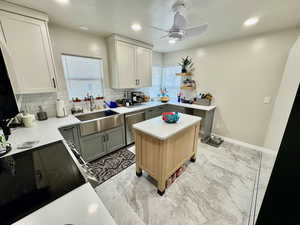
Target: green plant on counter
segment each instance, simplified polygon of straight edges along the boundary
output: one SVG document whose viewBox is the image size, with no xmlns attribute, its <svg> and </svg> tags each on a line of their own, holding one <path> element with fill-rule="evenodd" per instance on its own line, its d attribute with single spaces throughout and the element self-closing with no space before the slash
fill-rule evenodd
<svg viewBox="0 0 300 225">
<path fill-rule="evenodd" d="M 182 62 L 178 64 L 180 65 L 182 69 L 181 72 L 184 73 L 192 73 L 194 70 L 193 65 L 194 67 L 193 61 L 192 63 L 192 58 L 188 56 L 184 58 L 182 58 Z"/>
</svg>

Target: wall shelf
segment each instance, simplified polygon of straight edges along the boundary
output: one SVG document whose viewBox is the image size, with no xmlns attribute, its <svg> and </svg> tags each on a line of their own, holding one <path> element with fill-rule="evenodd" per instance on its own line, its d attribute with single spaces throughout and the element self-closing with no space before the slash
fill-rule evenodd
<svg viewBox="0 0 300 225">
<path fill-rule="evenodd" d="M 196 89 L 196 87 L 185 86 L 181 86 L 180 89 L 183 90 L 191 90 L 192 91 Z"/>
<path fill-rule="evenodd" d="M 176 73 L 176 76 L 192 76 L 194 74 L 190 73 Z"/>
</svg>

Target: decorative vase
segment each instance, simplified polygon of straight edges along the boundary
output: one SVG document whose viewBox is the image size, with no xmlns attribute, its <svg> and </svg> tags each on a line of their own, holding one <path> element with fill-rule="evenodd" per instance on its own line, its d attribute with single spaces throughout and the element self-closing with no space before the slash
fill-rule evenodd
<svg viewBox="0 0 300 225">
<path fill-rule="evenodd" d="M 183 73 L 187 73 L 187 71 L 185 67 L 183 67 L 181 71 Z"/>
</svg>

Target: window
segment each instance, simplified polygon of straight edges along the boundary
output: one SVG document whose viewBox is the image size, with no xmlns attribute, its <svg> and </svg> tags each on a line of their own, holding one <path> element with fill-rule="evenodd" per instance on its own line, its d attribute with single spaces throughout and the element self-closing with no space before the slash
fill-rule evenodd
<svg viewBox="0 0 300 225">
<path fill-rule="evenodd" d="M 103 64 L 102 59 L 93 58 L 77 56 L 67 55 L 62 55 L 62 59 L 65 77 L 68 91 L 70 99 L 77 98 L 83 99 L 88 94 L 94 96 L 94 97 L 103 96 Z"/>
<path fill-rule="evenodd" d="M 181 71 L 181 67 L 179 66 L 165 67 L 153 66 L 152 69 L 152 87 L 146 88 L 141 89 L 144 93 L 148 95 L 152 98 L 155 98 L 160 95 L 160 92 L 161 88 L 166 88 L 168 96 L 173 99 L 176 99 L 178 94 L 180 91 L 181 77 L 176 76 L 176 73 L 180 73 Z"/>
<path fill-rule="evenodd" d="M 179 66 L 173 66 L 171 67 L 165 67 L 163 68 L 162 83 L 162 88 L 166 88 L 168 93 L 167 93 L 170 98 L 176 99 L 180 90 L 181 78 L 180 76 L 176 76 L 176 73 L 180 73 L 181 71 L 181 67 Z"/>
<path fill-rule="evenodd" d="M 153 66 L 152 69 L 152 86 L 147 88 L 142 88 L 141 91 L 148 95 L 152 98 L 154 98 L 158 96 L 160 92 L 161 87 L 162 71 L 162 67 L 157 66 Z"/>
</svg>

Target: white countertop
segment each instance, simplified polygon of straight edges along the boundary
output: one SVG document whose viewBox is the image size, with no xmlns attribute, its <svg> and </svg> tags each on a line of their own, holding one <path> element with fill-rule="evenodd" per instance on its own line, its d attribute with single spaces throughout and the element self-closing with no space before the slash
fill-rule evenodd
<svg viewBox="0 0 300 225">
<path fill-rule="evenodd" d="M 142 103 L 142 104 L 130 107 L 120 107 L 112 109 L 110 109 L 121 114 L 129 113 L 137 111 L 142 110 L 153 107 L 167 104 L 185 107 L 188 108 L 197 109 L 205 111 L 209 111 L 214 109 L 217 107 L 214 105 L 210 106 L 206 106 L 193 104 L 179 103 L 175 101 L 170 101 L 167 103 L 156 102 L 152 102 Z"/>
<path fill-rule="evenodd" d="M 133 125 L 133 128 L 140 131 L 152 136 L 161 140 L 165 140 L 170 137 L 179 132 L 201 121 L 201 117 L 184 114 L 179 113 L 180 117 L 179 121 L 177 123 L 171 124 L 167 123 L 163 121 L 161 116 L 148 120 L 138 123 Z"/>
<path fill-rule="evenodd" d="M 50 118 L 44 121 L 36 121 L 34 127 L 30 128 L 23 128 L 25 127 L 20 128 L 12 129 L 11 134 L 8 141 L 12 145 L 12 149 L 6 156 L 7 156 L 32 149 L 33 148 L 23 149 L 18 149 L 18 146 L 22 145 L 24 142 L 31 141 L 38 141 L 38 143 L 32 147 L 34 148 L 42 146 L 59 141 L 64 139 L 58 129 L 62 127 L 70 125 L 78 124 L 81 122 L 75 117 L 71 115 L 64 118 Z"/>
<path fill-rule="evenodd" d="M 116 225 L 116 224 L 106 208 L 90 184 L 87 183 L 72 191 L 38 210 L 18 221 L 13 225 L 53 225 L 62 224 L 99 225 Z"/>
<path fill-rule="evenodd" d="M 8 142 L 12 144 L 12 148 L 11 152 L 4 156 L 14 155 L 14 154 L 25 151 L 59 141 L 64 139 L 58 129 L 62 127 L 81 123 L 74 115 L 70 115 L 64 118 L 50 118 L 45 121 L 36 121 L 35 127 L 29 128 L 22 128 L 12 129 L 12 135 L 10 135 Z M 148 102 L 143 104 L 131 107 L 121 107 L 110 109 L 116 112 L 122 114 L 143 110 L 153 107 L 167 104 L 179 106 L 207 111 L 213 110 L 217 106 L 204 106 L 191 104 L 187 104 L 175 102 L 162 103 L 160 102 Z M 19 146 L 28 141 L 38 141 L 38 143 L 31 148 L 23 149 L 18 149 L 18 145 Z M 164 133 L 169 131 L 167 130 L 162 132 Z M 92 113 L 97 112 L 97 111 L 93 111 Z M 103 110 L 98 110 L 103 112 Z M 165 128 L 159 128 L 164 129 Z"/>
</svg>

